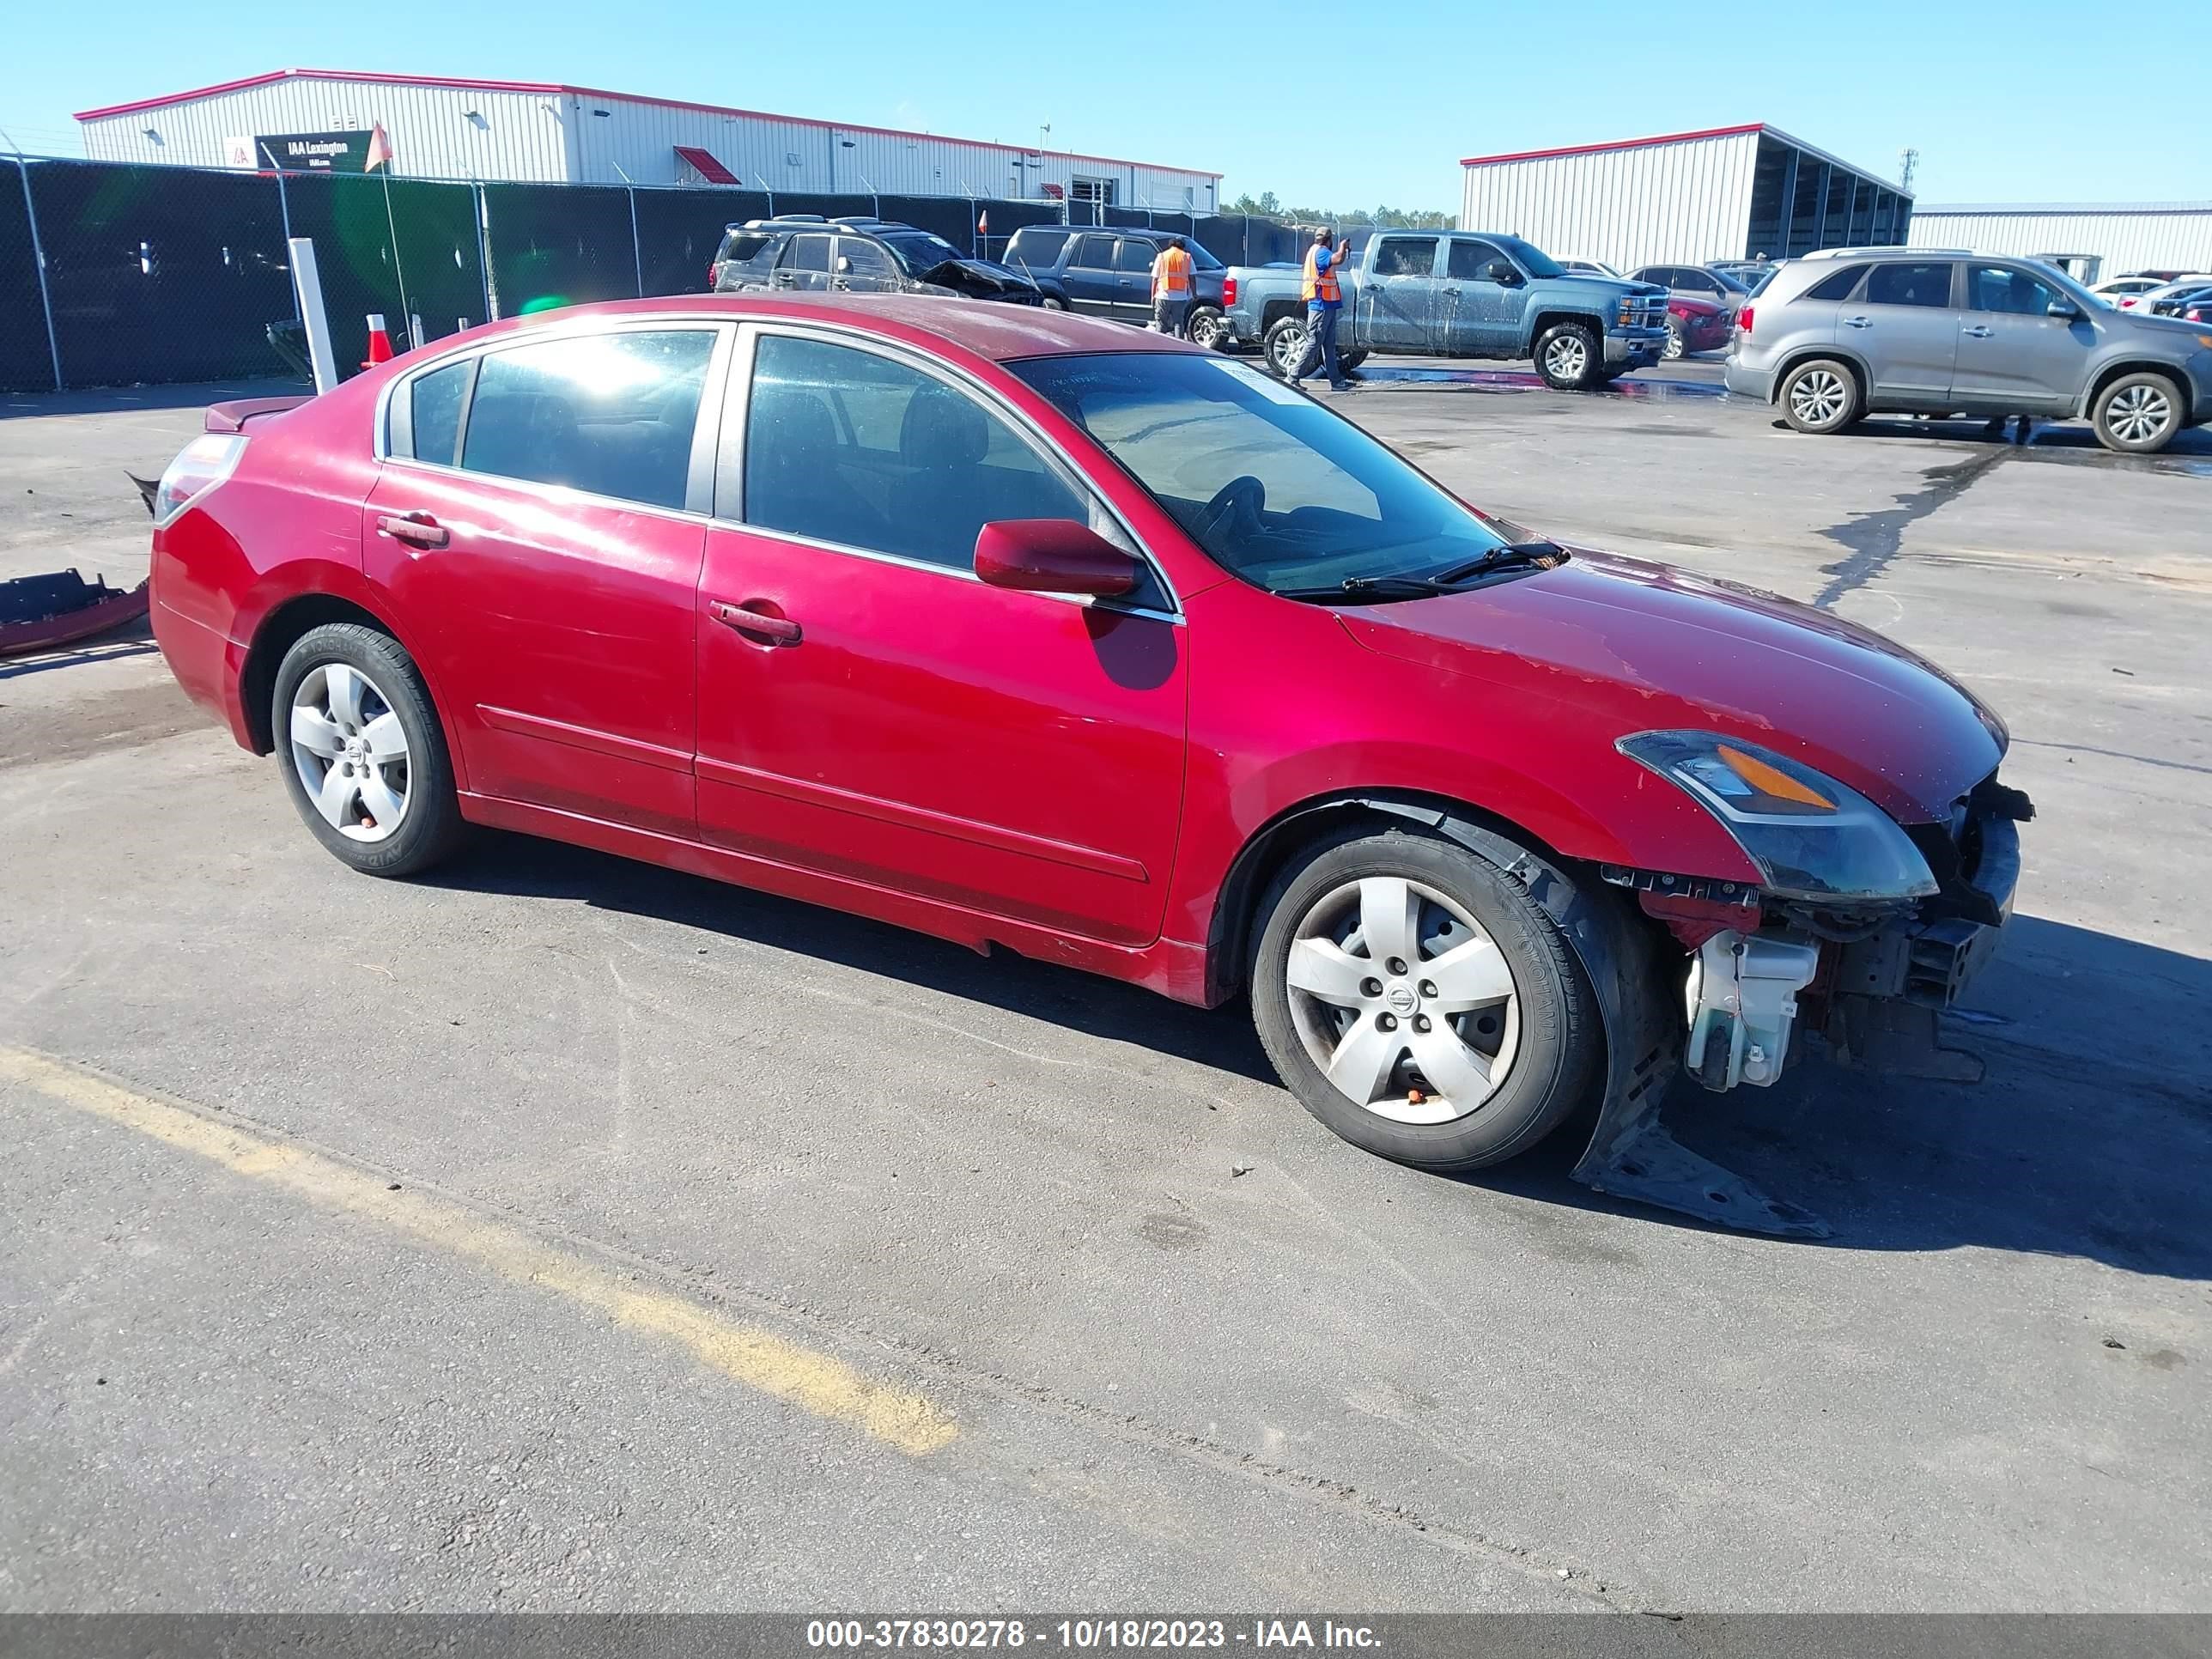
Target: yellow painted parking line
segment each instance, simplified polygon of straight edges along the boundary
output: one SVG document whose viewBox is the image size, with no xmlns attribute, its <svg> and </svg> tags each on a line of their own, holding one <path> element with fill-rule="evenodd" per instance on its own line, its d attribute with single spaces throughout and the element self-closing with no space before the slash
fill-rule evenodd
<svg viewBox="0 0 2212 1659">
<path fill-rule="evenodd" d="M 717 1372 L 817 1416 L 848 1425 L 911 1455 L 927 1455 L 954 1439 L 959 1430 L 951 1415 L 927 1398 L 876 1382 L 842 1361 L 672 1295 L 641 1288 L 618 1273 L 553 1248 L 519 1228 L 483 1217 L 457 1202 L 410 1189 L 390 1191 L 389 1183 L 300 1146 L 135 1091 L 85 1070 L 25 1050 L 0 1047 L 0 1082 L 26 1085 L 52 1102 L 100 1117 L 328 1209 L 367 1220 L 410 1240 L 471 1261 L 504 1279 L 556 1294 L 629 1328 L 674 1341 Z"/>
</svg>

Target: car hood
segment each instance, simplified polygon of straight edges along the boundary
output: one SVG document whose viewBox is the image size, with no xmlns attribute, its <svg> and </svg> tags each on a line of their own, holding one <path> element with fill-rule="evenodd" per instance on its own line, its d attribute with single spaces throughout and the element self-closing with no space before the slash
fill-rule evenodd
<svg viewBox="0 0 2212 1659">
<path fill-rule="evenodd" d="M 1995 770 L 2009 738 L 2001 720 L 1942 670 L 1876 633 L 1790 599 L 1649 562 L 1580 549 L 1558 568 L 1453 595 L 1340 611 L 1342 623 L 1361 645 L 1385 655 L 1496 684 L 1498 703 L 1531 692 L 1608 714 L 1622 735 L 1649 729 L 1703 729 L 1755 741 L 1802 760 L 1865 794 L 1903 823 L 1947 822 L 1956 799 Z"/>
<path fill-rule="evenodd" d="M 1570 272 L 1561 276 L 1534 279 L 1531 286 L 1548 298 L 1577 300 L 1599 309 L 1625 295 L 1666 295 L 1670 292 L 1662 285 L 1625 279 L 1614 279 Z"/>
<path fill-rule="evenodd" d="M 1019 272 L 994 262 L 969 258 L 947 259 L 925 271 L 919 280 L 934 285 L 957 289 L 967 293 L 1036 291 L 1036 284 Z"/>
</svg>

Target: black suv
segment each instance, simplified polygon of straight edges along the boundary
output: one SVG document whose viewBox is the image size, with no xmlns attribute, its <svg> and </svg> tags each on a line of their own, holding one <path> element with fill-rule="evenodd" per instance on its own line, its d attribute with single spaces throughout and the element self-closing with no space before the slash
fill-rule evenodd
<svg viewBox="0 0 2212 1659">
<path fill-rule="evenodd" d="M 1157 229 L 1031 226 L 1018 228 L 1006 246 L 1005 264 L 1031 276 L 1046 293 L 1045 304 L 1142 325 L 1152 322 L 1151 273 L 1155 258 L 1171 236 L 1180 235 L 1194 262 L 1194 302 L 1188 322 L 1188 338 L 1209 348 L 1220 342 L 1224 266 L 1187 234 Z"/>
<path fill-rule="evenodd" d="M 1047 297 L 1035 283 L 1002 264 L 964 256 L 945 239 L 909 225 L 870 218 L 792 215 L 729 225 L 711 267 L 713 291 L 898 292 L 970 298 L 1036 306 Z"/>
</svg>

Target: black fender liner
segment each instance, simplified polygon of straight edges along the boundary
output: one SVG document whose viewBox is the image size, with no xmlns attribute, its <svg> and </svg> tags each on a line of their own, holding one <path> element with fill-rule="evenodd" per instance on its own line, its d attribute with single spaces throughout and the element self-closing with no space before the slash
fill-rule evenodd
<svg viewBox="0 0 2212 1659">
<path fill-rule="evenodd" d="M 1783 1237 L 1826 1238 L 1832 1230 L 1819 1216 L 1763 1193 L 1756 1185 L 1677 1143 L 1659 1121 L 1660 1107 L 1679 1073 L 1681 1018 L 1672 1006 L 1680 993 L 1666 981 L 1653 933 L 1632 916 L 1620 896 L 1600 884 L 1580 884 L 1551 860 L 1490 829 L 1439 809 L 1382 799 L 1365 799 L 1355 804 L 1421 825 L 1464 848 L 1517 884 L 1559 927 L 1588 975 L 1599 1003 L 1607 1047 L 1606 1083 L 1589 1141 L 1573 1170 L 1573 1178 L 1600 1192 L 1672 1209 L 1717 1224 Z"/>
</svg>

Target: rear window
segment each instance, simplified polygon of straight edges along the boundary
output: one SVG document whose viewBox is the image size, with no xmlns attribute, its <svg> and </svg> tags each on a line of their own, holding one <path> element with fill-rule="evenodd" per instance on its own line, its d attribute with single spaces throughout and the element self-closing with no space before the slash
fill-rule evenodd
<svg viewBox="0 0 2212 1659">
<path fill-rule="evenodd" d="M 1842 301 L 1850 294 L 1867 269 L 1864 264 L 1846 266 L 1828 275 L 1809 289 L 1807 297 L 1824 301 Z"/>
<path fill-rule="evenodd" d="M 731 233 L 725 240 L 719 257 L 723 263 L 747 264 L 750 262 L 771 244 L 772 238 L 769 234 L 755 232 Z"/>
<path fill-rule="evenodd" d="M 1040 265 L 1055 264 L 1071 234 L 1065 229 L 1025 227 L 1016 231 L 1008 246 L 1006 264 L 1018 264 L 1024 261 Z"/>
<path fill-rule="evenodd" d="M 1115 240 L 1111 235 L 1093 234 L 1083 235 L 1078 242 L 1075 254 L 1072 262 L 1076 266 L 1085 269 L 1109 270 L 1112 268 Z"/>
<path fill-rule="evenodd" d="M 1938 308 L 1950 306 L 1953 268 L 1949 262 L 1923 264 L 1890 263 L 1875 266 L 1868 281 L 1865 300 L 1868 304 Z"/>
</svg>

